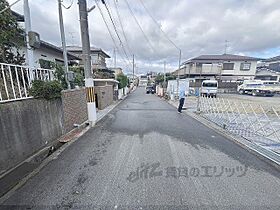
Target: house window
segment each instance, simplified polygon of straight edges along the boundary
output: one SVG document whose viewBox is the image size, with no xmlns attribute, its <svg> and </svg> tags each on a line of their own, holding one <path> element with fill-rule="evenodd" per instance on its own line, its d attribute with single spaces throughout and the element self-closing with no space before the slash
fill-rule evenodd
<svg viewBox="0 0 280 210">
<path fill-rule="evenodd" d="M 234 70 L 234 63 L 223 63 L 223 70 Z"/>
<path fill-rule="evenodd" d="M 241 63 L 240 70 L 245 71 L 249 71 L 251 67 L 251 63 Z"/>
</svg>

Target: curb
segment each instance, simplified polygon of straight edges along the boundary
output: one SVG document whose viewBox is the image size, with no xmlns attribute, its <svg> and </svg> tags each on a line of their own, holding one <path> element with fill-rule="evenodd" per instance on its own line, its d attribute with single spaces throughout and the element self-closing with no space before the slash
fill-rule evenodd
<svg viewBox="0 0 280 210">
<path fill-rule="evenodd" d="M 49 163 L 53 160 L 57 159 L 60 154 L 73 143 L 77 141 L 81 137 L 89 130 L 94 127 L 101 120 L 108 114 L 125 99 L 129 96 L 127 95 L 121 100 L 120 100 L 115 104 L 104 114 L 99 117 L 96 121 L 95 125 L 92 127 L 89 126 L 87 121 L 82 124 L 77 128 L 74 129 L 60 137 L 53 142 L 52 142 L 47 146 L 42 149 L 16 166 L 4 173 L 0 177 L 0 205 L 11 196 L 15 191 L 21 187 L 31 178 L 40 172 L 42 168 L 43 168 Z M 76 132 L 81 131 L 73 137 L 68 141 L 61 141 L 66 136 Z"/>
<path fill-rule="evenodd" d="M 198 114 L 196 114 L 192 112 L 186 111 L 182 112 L 195 120 L 196 120 L 207 127 L 215 131 L 221 135 L 234 142 L 244 149 L 255 155 L 260 159 L 268 163 L 273 166 L 280 171 L 280 155 L 272 151 L 266 149 L 258 145 L 251 142 L 240 136 L 236 136 L 231 134 L 225 130 L 214 123 L 202 117 Z M 165 100 L 167 103 L 174 107 L 176 106 L 170 102 Z"/>
</svg>

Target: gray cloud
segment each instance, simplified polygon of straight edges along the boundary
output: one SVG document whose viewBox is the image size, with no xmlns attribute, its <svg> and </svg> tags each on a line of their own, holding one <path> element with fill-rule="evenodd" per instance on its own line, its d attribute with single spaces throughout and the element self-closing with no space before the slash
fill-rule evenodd
<svg viewBox="0 0 280 210">
<path fill-rule="evenodd" d="M 229 52 L 233 53 L 250 55 L 262 57 L 268 57 L 280 54 L 280 26 L 278 22 L 280 19 L 280 0 L 274 0 L 172 0 L 174 1 L 167 0 L 155 1 L 142 0 L 151 13 L 171 39 L 182 49 L 183 60 L 202 54 L 215 53 L 224 53 L 224 41 L 229 39 Z M 107 0 L 109 6 L 112 12 L 119 33 L 125 46 L 129 45 L 136 58 L 139 69 L 139 71 L 143 72 L 151 70 L 162 71 L 163 62 L 165 59 L 168 63 L 168 71 L 178 67 L 178 50 L 171 44 L 167 40 L 145 11 L 139 1 L 127 0 L 135 14 L 145 33 L 149 39 L 153 48 L 157 50 L 152 50 L 132 17 L 125 3 L 125 0 L 118 0 L 117 2 L 125 31 L 129 44 L 125 43 L 115 9 L 113 0 Z M 57 1 L 30 0 L 30 4 L 32 16 L 32 25 L 34 30 L 38 31 L 43 39 L 59 45 L 60 41 L 57 10 Z M 114 46 L 100 14 L 97 8 L 89 14 L 89 19 L 90 37 L 92 45 L 102 48 L 109 53 L 112 53 Z M 67 43 L 79 45 L 80 42 L 78 6 L 76 0 L 73 5 L 69 10 L 63 10 Z M 129 63 L 124 61 L 118 53 L 118 64 L 124 67 Z M 114 33 L 104 6 L 100 3 L 103 11 L 110 26 L 112 33 Z M 22 12 L 22 6 L 20 3 L 13 8 L 17 11 Z M 93 0 L 88 1 L 89 6 L 95 4 Z M 119 42 L 114 34 L 115 39 L 119 49 L 120 47 Z M 63 1 L 67 5 L 72 1 L 68 0 Z M 71 37 L 70 32 L 75 37 Z"/>
</svg>

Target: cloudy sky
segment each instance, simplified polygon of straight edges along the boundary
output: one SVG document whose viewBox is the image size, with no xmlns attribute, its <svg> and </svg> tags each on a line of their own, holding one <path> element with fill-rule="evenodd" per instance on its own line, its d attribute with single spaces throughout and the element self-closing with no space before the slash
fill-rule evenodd
<svg viewBox="0 0 280 210">
<path fill-rule="evenodd" d="M 123 67 L 127 73 L 131 70 L 131 54 L 135 54 L 137 73 L 143 73 L 149 71 L 163 71 L 163 62 L 167 62 L 167 71 L 173 71 L 178 65 L 179 50 L 166 38 L 168 37 L 176 46 L 182 50 L 182 61 L 203 54 L 222 54 L 225 50 L 225 40 L 228 40 L 228 53 L 266 58 L 280 55 L 280 0 L 274 0 L 105 0 L 121 41 L 118 39 L 112 23 L 105 7 L 100 0 L 97 0 L 99 8 L 97 6 L 89 15 L 89 25 L 91 45 L 102 49 L 113 57 L 114 48 L 117 48 L 117 65 Z M 29 0 L 33 30 L 40 33 L 41 39 L 57 45 L 61 45 L 58 20 L 57 0 Z M 80 30 L 77 0 L 74 0 L 70 9 L 63 9 L 64 22 L 65 26 L 67 45 L 80 45 Z M 23 0 L 12 7 L 16 11 L 23 14 Z M 101 15 L 101 10 L 115 41 L 115 46 Z M 73 0 L 62 0 L 65 6 L 70 6 Z M 88 8 L 96 4 L 96 0 L 88 0 Z M 108 59 L 108 66 L 113 65 L 113 59 Z M 16 0 L 8 0 L 9 4 Z"/>
</svg>

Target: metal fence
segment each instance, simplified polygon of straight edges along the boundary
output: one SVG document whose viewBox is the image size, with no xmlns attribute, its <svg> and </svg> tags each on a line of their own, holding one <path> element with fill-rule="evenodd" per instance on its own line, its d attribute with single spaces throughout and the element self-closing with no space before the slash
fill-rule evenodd
<svg viewBox="0 0 280 210">
<path fill-rule="evenodd" d="M 30 68 L 26 66 L 14 65 L 10 64 L 0 63 L 0 103 L 3 102 L 11 101 L 16 100 L 27 98 L 29 98 L 29 88 L 30 90 L 32 80 L 39 80 L 50 81 L 54 79 L 54 70 L 49 69 L 35 68 Z"/>
<path fill-rule="evenodd" d="M 280 106 L 271 106 L 269 105 L 265 106 L 260 104 L 252 103 L 245 103 L 232 100 L 228 99 L 218 98 L 214 98 L 200 97 L 198 107 L 202 116 L 213 122 L 234 134 L 239 135 L 247 139 L 256 143 L 262 144 L 263 146 L 274 145 L 279 145 L 280 141 Z"/>
</svg>

